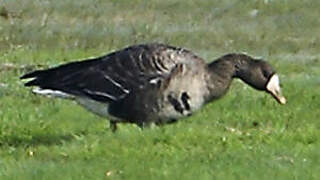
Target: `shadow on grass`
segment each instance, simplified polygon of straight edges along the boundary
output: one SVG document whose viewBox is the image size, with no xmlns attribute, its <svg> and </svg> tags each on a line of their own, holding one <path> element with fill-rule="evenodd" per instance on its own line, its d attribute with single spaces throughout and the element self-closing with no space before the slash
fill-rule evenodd
<svg viewBox="0 0 320 180">
<path fill-rule="evenodd" d="M 26 136 L 18 136 L 12 135 L 4 136 L 0 137 L 0 147 L 9 146 L 17 147 L 26 146 L 33 146 L 44 145 L 48 146 L 53 145 L 61 145 L 65 143 L 73 140 L 77 138 L 76 137 L 74 134 L 65 134 L 61 135 L 51 134 L 40 134 L 42 135 Z"/>
</svg>

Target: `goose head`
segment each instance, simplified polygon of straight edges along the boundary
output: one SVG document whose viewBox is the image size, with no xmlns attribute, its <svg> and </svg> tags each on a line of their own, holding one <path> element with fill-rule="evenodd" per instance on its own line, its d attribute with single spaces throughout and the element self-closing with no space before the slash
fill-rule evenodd
<svg viewBox="0 0 320 180">
<path fill-rule="evenodd" d="M 279 76 L 274 70 L 271 65 L 267 62 L 263 60 L 259 59 L 255 59 L 249 56 L 242 54 L 238 55 L 237 55 L 236 61 L 234 61 L 235 66 L 235 72 L 234 76 L 239 78 L 254 88 L 258 90 L 266 91 L 266 92 L 270 94 L 276 99 L 278 103 L 282 104 L 286 104 L 286 98 L 282 95 L 280 83 Z"/>
</svg>

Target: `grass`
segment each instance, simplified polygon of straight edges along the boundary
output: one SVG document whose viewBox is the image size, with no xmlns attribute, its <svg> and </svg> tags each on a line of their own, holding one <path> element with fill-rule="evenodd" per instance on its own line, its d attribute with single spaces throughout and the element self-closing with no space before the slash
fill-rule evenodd
<svg viewBox="0 0 320 180">
<path fill-rule="evenodd" d="M 158 1 L 154 0 L 84 1 L 63 1 L 1 0 L 0 5 L 0 179 L 184 179 L 319 179 L 320 145 L 319 141 L 320 135 L 320 41 L 319 2 L 315 0 L 266 1 L 212 1 L 170 0 Z M 190 49 L 209 61 L 228 52 L 244 52 L 267 59 L 279 72 L 288 104 L 284 106 L 278 105 L 269 95 L 253 90 L 239 81 L 234 81 L 232 87 L 225 97 L 203 108 L 199 113 L 176 124 L 142 130 L 133 125 L 121 124 L 117 133 L 111 133 L 106 120 L 89 113 L 72 102 L 35 96 L 19 81 L 19 76 L 36 68 L 50 67 L 77 59 L 101 55 L 129 45 L 143 42 L 162 42 Z"/>
</svg>

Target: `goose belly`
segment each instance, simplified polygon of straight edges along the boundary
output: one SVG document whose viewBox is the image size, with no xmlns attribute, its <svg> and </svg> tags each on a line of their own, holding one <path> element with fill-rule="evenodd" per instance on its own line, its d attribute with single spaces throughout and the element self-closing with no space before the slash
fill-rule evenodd
<svg viewBox="0 0 320 180">
<path fill-rule="evenodd" d="M 97 102 L 97 101 L 87 98 L 74 96 L 72 95 L 61 91 L 48 89 L 34 88 L 32 92 L 41 95 L 43 95 L 49 97 L 60 98 L 64 99 L 75 100 L 78 104 L 82 106 L 86 109 L 102 117 L 108 117 L 108 118 L 112 117 L 109 113 L 109 104 Z"/>
<path fill-rule="evenodd" d="M 84 107 L 86 109 L 90 111 L 95 114 L 100 115 L 98 116 L 110 118 L 112 116 L 109 113 L 109 104 L 105 103 L 101 103 L 94 100 L 88 99 L 89 98 L 85 98 L 79 97 L 81 98 L 76 98 L 76 102 L 80 105 Z"/>
</svg>

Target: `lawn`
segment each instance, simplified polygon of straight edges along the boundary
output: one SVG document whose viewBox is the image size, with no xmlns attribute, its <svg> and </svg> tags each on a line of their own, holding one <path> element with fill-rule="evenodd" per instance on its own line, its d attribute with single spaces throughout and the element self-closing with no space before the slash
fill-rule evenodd
<svg viewBox="0 0 320 180">
<path fill-rule="evenodd" d="M 320 39 L 320 0 L 260 0 L 244 1 L 228 0 L 224 1 L 190 0 L 111 0 L 107 1 L 97 0 L 44 1 L 26 0 L 0 0 L 0 179 L 8 180 L 13 179 L 189 179 L 267 179 L 320 179 Z M 58 99 L 52 99 L 34 95 L 19 81 L 19 76 L 34 69 L 51 67 L 64 63 L 93 56 L 99 56 L 130 45 L 147 42 L 160 42 L 187 48 L 209 61 L 229 52 L 246 52 L 251 55 L 263 57 L 276 68 L 282 81 L 283 92 L 289 102 L 285 106 L 280 105 L 269 95 L 254 90 L 238 80 L 234 81 L 231 88 L 225 97 L 206 106 L 193 116 L 174 124 L 141 130 L 135 125 L 121 124 L 116 134 L 110 131 L 108 121 L 92 114 L 70 101 Z"/>
</svg>

